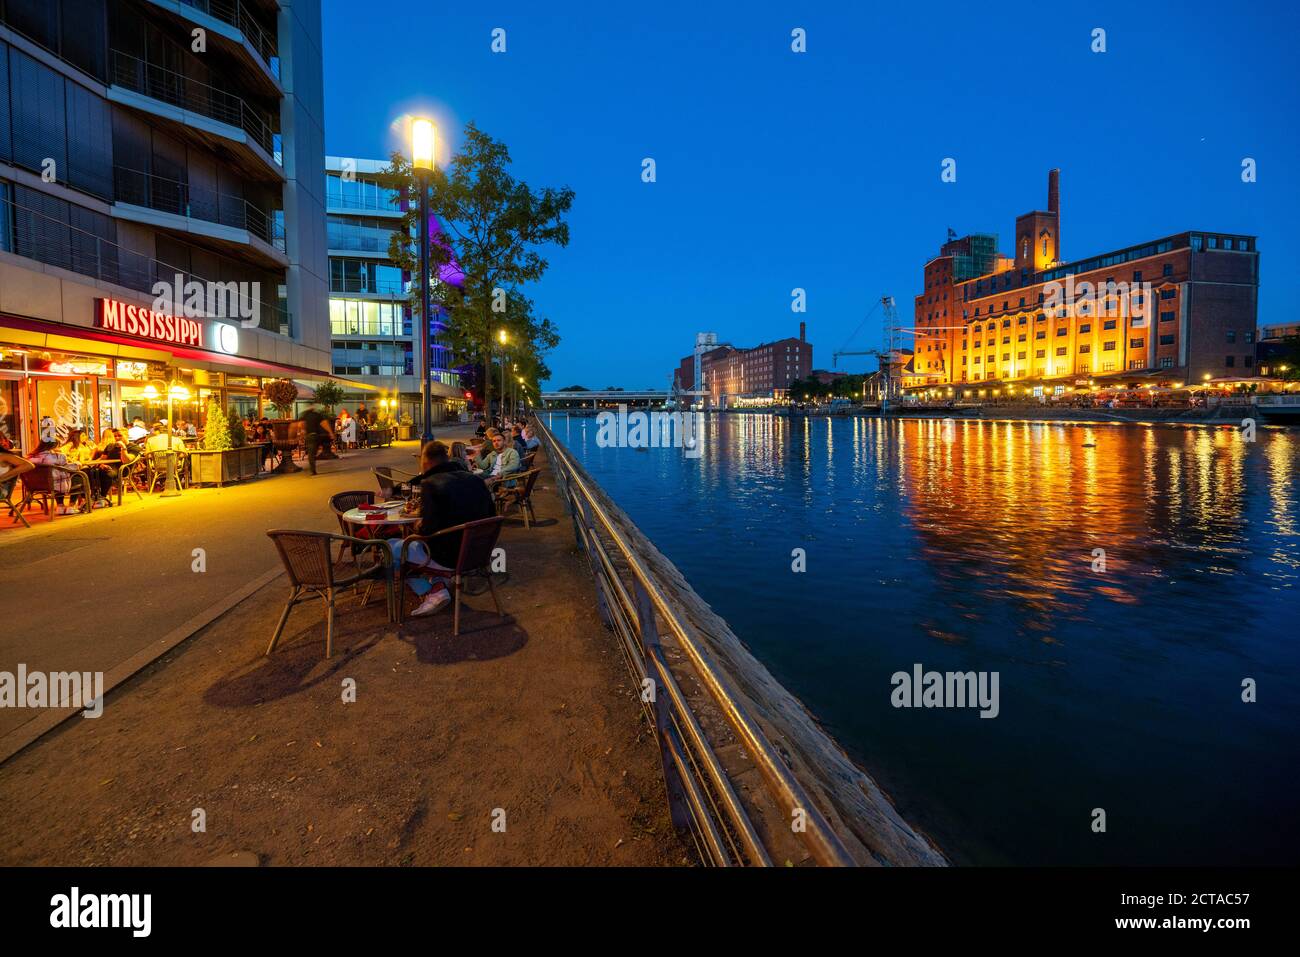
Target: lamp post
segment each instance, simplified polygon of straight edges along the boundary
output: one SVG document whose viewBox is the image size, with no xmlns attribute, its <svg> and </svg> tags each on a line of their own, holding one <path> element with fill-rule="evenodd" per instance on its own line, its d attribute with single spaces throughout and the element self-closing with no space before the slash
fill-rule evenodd
<svg viewBox="0 0 1300 957">
<path fill-rule="evenodd" d="M 501 405 L 501 414 L 503 425 L 505 417 L 506 390 L 505 386 L 506 367 L 506 352 L 505 347 L 508 341 L 507 331 L 503 328 L 498 331 L 498 340 L 502 347 L 501 354 L 501 391 L 499 401 Z"/>
<path fill-rule="evenodd" d="M 423 361 L 423 376 L 422 380 L 423 408 L 422 442 L 429 442 L 433 437 L 431 422 L 432 409 L 431 402 L 432 373 L 431 368 L 431 279 L 429 237 L 429 183 L 434 167 L 435 128 L 431 120 L 416 118 L 411 125 L 413 166 L 420 191 L 419 217 L 422 312 L 420 341 Z"/>
</svg>

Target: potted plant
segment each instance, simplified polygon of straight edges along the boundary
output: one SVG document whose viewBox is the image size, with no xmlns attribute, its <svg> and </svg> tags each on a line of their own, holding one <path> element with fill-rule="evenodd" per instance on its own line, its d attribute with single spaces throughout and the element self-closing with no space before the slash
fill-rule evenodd
<svg viewBox="0 0 1300 957">
<path fill-rule="evenodd" d="M 258 475 L 258 449 L 245 445 L 242 424 L 235 416 L 235 428 L 217 401 L 209 403 L 202 448 L 190 452 L 191 481 L 196 484 L 215 484 L 222 487 L 226 482 L 238 481 Z"/>
<path fill-rule="evenodd" d="M 413 430 L 414 424 L 413 419 L 409 413 L 403 412 L 401 415 L 398 426 L 398 436 L 399 440 L 410 440 L 413 436 Z"/>
<path fill-rule="evenodd" d="M 263 391 L 265 397 L 280 413 L 282 419 L 291 419 L 295 402 L 298 397 L 298 386 L 289 379 L 277 379 L 267 384 Z"/>
</svg>

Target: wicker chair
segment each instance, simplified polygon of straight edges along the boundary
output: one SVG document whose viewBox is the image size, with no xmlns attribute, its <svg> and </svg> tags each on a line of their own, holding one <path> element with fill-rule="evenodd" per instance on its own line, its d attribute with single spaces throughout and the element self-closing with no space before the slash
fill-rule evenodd
<svg viewBox="0 0 1300 957">
<path fill-rule="evenodd" d="M 74 497 L 80 496 L 82 500 L 81 510 L 87 512 L 91 510 L 93 500 L 90 489 L 89 477 L 82 471 L 58 465 L 41 465 L 21 476 L 24 492 L 22 501 L 19 506 L 20 513 L 25 511 L 39 499 L 43 508 L 52 521 L 54 517 L 57 493 L 55 478 L 57 472 L 67 473 L 71 480 L 71 489 L 63 494 L 70 503 Z"/>
<path fill-rule="evenodd" d="M 370 469 L 376 479 L 380 495 L 385 499 L 390 499 L 396 496 L 396 486 L 416 477 L 416 473 L 410 473 L 388 467 L 379 467 Z"/>
<path fill-rule="evenodd" d="M 526 529 L 531 528 L 531 521 L 537 521 L 531 500 L 532 491 L 540 473 L 538 468 L 513 476 L 516 480 L 513 487 L 501 486 L 496 493 L 500 514 L 504 517 L 512 507 L 517 508 L 523 516 Z"/>
<path fill-rule="evenodd" d="M 386 542 L 357 539 L 333 534 L 308 531 L 279 529 L 266 532 L 277 548 L 291 585 L 291 592 L 266 652 L 268 656 L 273 652 L 295 604 L 318 597 L 325 601 L 327 618 L 326 657 L 332 657 L 335 599 L 337 591 L 367 580 L 368 584 L 361 601 L 362 608 L 368 602 L 374 583 L 381 580 L 385 588 L 389 620 L 393 618 L 394 598 L 391 573 L 391 556 Z M 358 568 L 354 573 L 341 577 L 335 576 L 335 564 L 330 556 L 334 541 L 341 541 L 361 549 L 374 549 L 378 560 L 372 565 Z"/>
<path fill-rule="evenodd" d="M 372 505 L 375 499 L 375 493 L 365 490 L 357 490 L 337 493 L 329 498 L 329 506 L 335 515 L 342 535 L 351 538 L 365 538 L 357 533 L 361 523 L 347 521 L 344 517 L 344 513 L 363 504 Z M 351 553 L 355 559 L 358 550 L 341 541 L 339 551 L 338 561 L 342 561 L 346 554 Z"/>
<path fill-rule="evenodd" d="M 433 539 L 454 534 L 461 534 L 458 556 L 454 569 L 435 565 L 413 565 L 410 570 L 415 573 L 432 571 L 448 573 L 451 579 L 449 586 L 454 598 L 453 635 L 459 635 L 459 616 L 464 578 L 469 577 L 481 577 L 486 579 L 499 616 L 504 620 L 505 615 L 490 575 L 490 563 L 504 520 L 500 515 L 443 529 L 432 536 L 411 535 L 403 540 L 398 563 L 398 577 L 394 608 L 398 623 L 404 622 L 405 581 L 408 566 L 407 557 L 410 546 L 416 542 L 424 543 L 426 548 Z"/>
</svg>

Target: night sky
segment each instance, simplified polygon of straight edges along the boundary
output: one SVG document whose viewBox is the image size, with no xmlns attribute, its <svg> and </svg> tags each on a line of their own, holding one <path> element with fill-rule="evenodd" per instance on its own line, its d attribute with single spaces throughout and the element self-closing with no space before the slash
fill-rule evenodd
<svg viewBox="0 0 1300 957">
<path fill-rule="evenodd" d="M 671 370 L 703 329 L 743 347 L 797 333 L 799 319 L 806 319 L 816 367 L 826 369 L 880 295 L 893 294 L 908 322 L 925 261 L 935 255 L 947 232 L 996 231 L 1007 255 L 1016 214 L 1045 206 L 1047 169 L 1062 168 L 1062 258 L 1073 260 L 1190 229 L 1258 235 L 1261 259 L 1260 323 L 1292 321 L 1300 243 L 1297 233 L 1297 6 L 1287 3 L 1100 3 L 1077 10 L 1058 4 L 561 3 L 449 4 L 324 0 L 327 152 L 341 156 L 382 157 L 401 145 L 396 120 L 409 112 L 431 113 L 451 150 L 469 120 L 510 146 L 516 176 L 535 186 L 570 186 L 576 191 L 570 247 L 550 250 L 551 270 L 529 293 L 562 334 L 548 386 L 667 388 Z M 879 347 L 879 310 L 851 347 Z M 807 314 L 791 312 L 791 291 L 807 290 Z M 940 182 L 941 163 L 957 160 L 957 182 Z M 793 29 L 806 30 L 807 53 L 791 52 Z M 1257 161 L 1257 183 L 1241 182 L 1245 157 Z M 491 52 L 493 28 L 505 29 L 506 53 Z M 642 183 L 642 160 L 655 159 L 657 182 Z M 1106 53 L 1092 53 L 1094 28 L 1105 29 Z M 869 360 L 854 357 L 839 367 L 862 372 Z"/>
</svg>

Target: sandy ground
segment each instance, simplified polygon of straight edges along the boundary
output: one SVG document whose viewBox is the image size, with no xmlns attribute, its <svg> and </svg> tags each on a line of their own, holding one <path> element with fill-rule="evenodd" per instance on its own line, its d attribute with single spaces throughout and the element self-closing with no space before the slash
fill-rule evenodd
<svg viewBox="0 0 1300 957">
<path fill-rule="evenodd" d="M 614 638 L 599 622 L 590 577 L 546 472 L 538 496 L 539 527 L 510 521 L 503 535 L 510 580 L 500 591 L 510 619 L 500 624 L 487 594 L 466 599 L 460 637 L 452 638 L 450 612 L 396 626 L 387 622 L 380 593 L 363 610 L 354 596 L 337 619 L 335 658 L 324 661 L 324 618 L 319 604 L 298 606 L 273 657 L 262 655 L 288 589 L 279 579 L 108 695 L 102 718 L 74 718 L 0 767 L 0 864 L 117 865 L 197 865 L 235 851 L 251 851 L 263 865 L 660 865 L 692 862 L 669 822 L 657 747 L 644 720 Z M 355 682 L 355 703 L 343 700 L 348 680 Z"/>
</svg>

